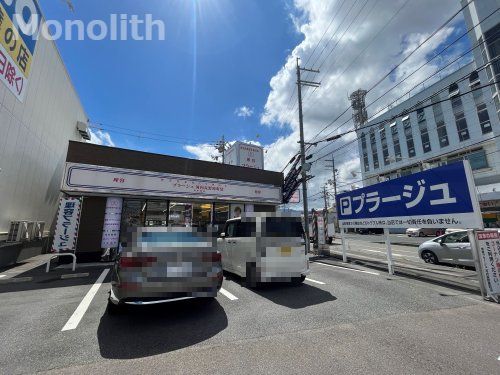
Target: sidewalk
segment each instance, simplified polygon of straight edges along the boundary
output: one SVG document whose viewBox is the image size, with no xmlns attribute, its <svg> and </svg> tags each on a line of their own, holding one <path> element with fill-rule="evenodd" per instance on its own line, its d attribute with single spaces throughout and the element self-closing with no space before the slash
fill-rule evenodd
<svg viewBox="0 0 500 375">
<path fill-rule="evenodd" d="M 419 279 L 429 282 L 444 285 L 450 287 L 462 289 L 476 293 L 480 293 L 480 289 L 476 271 L 467 269 L 447 267 L 423 263 L 422 265 L 405 263 L 396 260 L 394 263 L 394 270 L 395 274 Z M 376 269 L 380 271 L 388 272 L 387 260 L 372 257 L 365 255 L 354 254 L 347 252 L 348 263 Z M 335 260 L 342 259 L 342 249 L 340 243 L 334 243 L 328 247 L 330 248 L 322 250 L 324 256 L 315 258 L 316 261 L 326 261 L 329 259 Z"/>
<path fill-rule="evenodd" d="M 47 261 L 53 257 L 53 254 L 42 254 L 25 260 L 21 263 L 10 268 L 0 273 L 0 281 L 7 280 L 11 279 L 19 275 L 27 272 L 47 263 Z"/>
</svg>

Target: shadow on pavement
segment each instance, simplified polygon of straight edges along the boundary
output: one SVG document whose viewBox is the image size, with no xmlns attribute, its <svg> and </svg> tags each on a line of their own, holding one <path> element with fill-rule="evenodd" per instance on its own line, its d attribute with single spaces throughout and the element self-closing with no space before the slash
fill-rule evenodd
<svg viewBox="0 0 500 375">
<path fill-rule="evenodd" d="M 110 270 L 112 266 L 106 265 L 90 267 L 79 266 L 74 273 L 69 269 L 53 269 L 48 273 L 45 272 L 45 265 L 23 273 L 9 280 L 0 280 L 0 293 L 18 292 L 23 291 L 77 286 L 82 285 L 93 285 L 104 269 L 109 268 Z M 75 275 L 80 274 L 82 275 L 75 278 L 61 279 L 61 275 Z M 109 280 L 109 272 L 105 281 Z M 24 279 L 30 279 L 25 281 Z"/>
<path fill-rule="evenodd" d="M 335 301 L 337 298 L 327 291 L 304 283 L 303 284 L 295 285 L 291 283 L 283 282 L 263 283 L 256 287 L 247 287 L 245 283 L 245 279 L 232 274 L 226 274 L 226 278 L 239 284 L 240 286 L 245 287 L 249 290 L 274 303 L 293 309 L 299 309 L 332 301 Z"/>
<path fill-rule="evenodd" d="M 125 359 L 140 358 L 169 352 L 194 345 L 212 337 L 226 328 L 228 324 L 227 316 L 221 305 L 214 299 L 198 299 L 146 306 L 128 306 L 121 315 L 110 316 L 105 313 L 101 318 L 97 333 L 100 351 L 101 355 L 105 358 L 116 359 Z"/>
</svg>

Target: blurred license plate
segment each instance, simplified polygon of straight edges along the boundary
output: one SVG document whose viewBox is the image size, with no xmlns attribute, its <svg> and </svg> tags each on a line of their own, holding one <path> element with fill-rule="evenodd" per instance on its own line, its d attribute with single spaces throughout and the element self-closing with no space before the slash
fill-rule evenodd
<svg viewBox="0 0 500 375">
<path fill-rule="evenodd" d="M 191 276 L 192 274 L 192 265 L 190 264 L 184 264 L 186 265 L 176 266 L 167 266 L 166 270 L 167 272 L 167 276 L 180 277 Z"/>
<path fill-rule="evenodd" d="M 289 246 L 285 247 L 281 247 L 280 251 L 282 256 L 290 256 L 292 251 L 291 247 Z"/>
</svg>

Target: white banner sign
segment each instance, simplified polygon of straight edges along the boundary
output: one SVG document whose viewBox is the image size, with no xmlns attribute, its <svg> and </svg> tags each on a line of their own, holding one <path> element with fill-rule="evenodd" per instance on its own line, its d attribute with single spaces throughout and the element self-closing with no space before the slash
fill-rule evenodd
<svg viewBox="0 0 500 375">
<path fill-rule="evenodd" d="M 107 200 L 104 221 L 103 232 L 101 244 L 101 248 L 105 249 L 108 248 L 114 248 L 118 247 L 119 241 L 120 229 L 122 212 L 123 198 L 112 197 L 108 197 Z"/>
<path fill-rule="evenodd" d="M 491 297 L 497 298 L 500 294 L 500 235 L 498 231 L 478 231 L 476 234 L 478 251 L 482 270 L 482 274 L 487 294 Z"/>
<path fill-rule="evenodd" d="M 324 218 L 321 214 L 317 214 L 317 220 L 318 240 L 318 244 L 323 245 L 326 243 L 325 238 L 325 227 Z"/>
<path fill-rule="evenodd" d="M 111 195 L 127 195 L 165 197 L 171 197 L 212 200 L 235 201 L 243 201 L 259 203 L 281 203 L 281 188 L 276 186 L 231 180 L 226 180 L 153 172 L 71 163 L 66 163 L 65 177 L 63 181 L 62 190 L 66 192 L 81 193 L 85 192 L 94 193 L 101 193 Z"/>
<path fill-rule="evenodd" d="M 76 244 L 78 236 L 78 231 L 80 219 L 81 205 L 80 199 L 74 198 L 61 198 L 59 208 L 57 221 L 53 244 L 52 248 L 52 252 L 74 252 L 76 249 Z"/>
</svg>

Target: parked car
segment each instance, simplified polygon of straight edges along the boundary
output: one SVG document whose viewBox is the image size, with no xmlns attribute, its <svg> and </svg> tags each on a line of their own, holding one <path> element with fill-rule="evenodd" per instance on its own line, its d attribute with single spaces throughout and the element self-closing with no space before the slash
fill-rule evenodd
<svg viewBox="0 0 500 375">
<path fill-rule="evenodd" d="M 384 229 L 382 228 L 360 228 L 357 230 L 359 234 L 382 234 L 384 233 Z"/>
<path fill-rule="evenodd" d="M 309 272 L 309 266 L 303 239 L 304 232 L 300 217 L 284 216 L 277 214 L 254 214 L 244 214 L 241 218 L 237 218 L 227 221 L 225 229 L 218 240 L 218 248 L 222 256 L 222 265 L 224 270 L 246 278 L 247 285 L 253 287 L 262 282 L 268 282 L 281 281 L 297 283 L 302 283 Z"/>
<path fill-rule="evenodd" d="M 474 266 L 473 257 L 467 231 L 462 230 L 447 234 L 441 236 L 432 240 L 427 241 L 421 244 L 418 251 L 420 257 L 427 263 L 435 264 L 444 263 L 459 265 Z"/>
<path fill-rule="evenodd" d="M 406 231 L 406 235 L 410 237 L 419 237 L 430 236 L 437 237 L 442 235 L 445 234 L 445 230 L 440 228 L 441 229 L 435 228 L 408 228 Z"/>
<path fill-rule="evenodd" d="M 119 312 L 125 304 L 140 305 L 174 301 L 198 297 L 216 297 L 223 280 L 221 255 L 217 250 L 215 238 L 211 234 L 191 228 L 150 228 L 138 227 L 132 229 L 128 232 L 126 240 L 117 256 L 112 270 L 111 287 L 108 303 L 108 313 L 112 315 Z"/>
<path fill-rule="evenodd" d="M 463 229 L 449 228 L 448 227 L 445 231 L 445 234 L 449 234 L 451 233 L 463 231 Z"/>
</svg>

